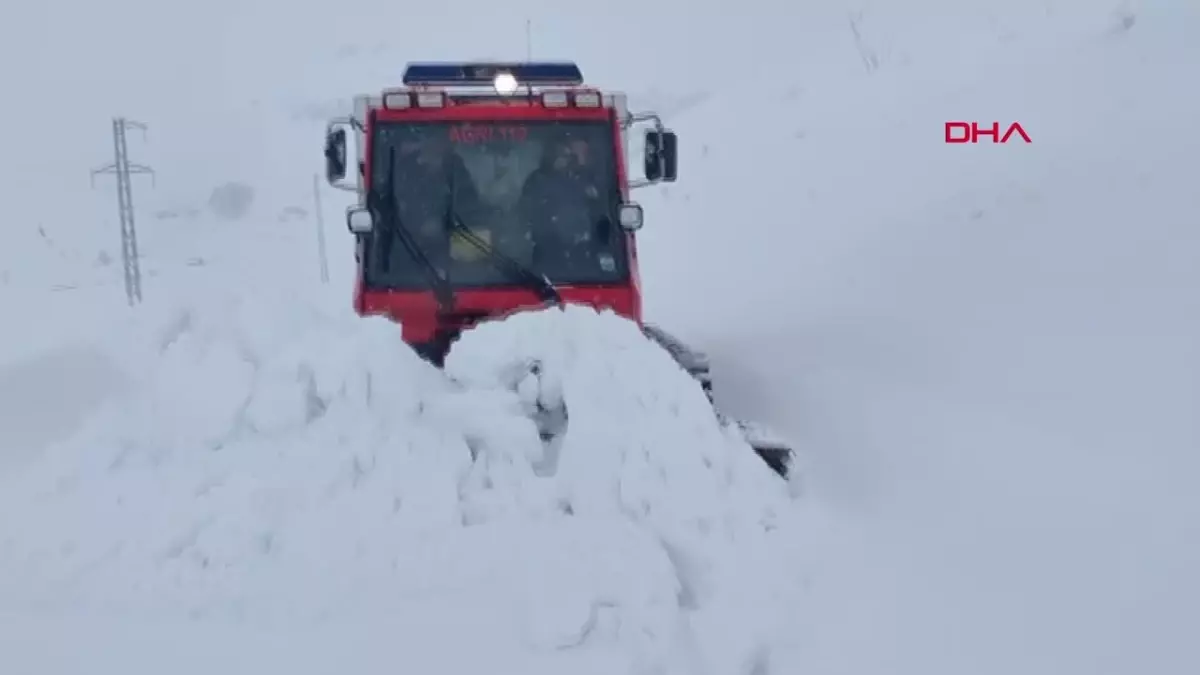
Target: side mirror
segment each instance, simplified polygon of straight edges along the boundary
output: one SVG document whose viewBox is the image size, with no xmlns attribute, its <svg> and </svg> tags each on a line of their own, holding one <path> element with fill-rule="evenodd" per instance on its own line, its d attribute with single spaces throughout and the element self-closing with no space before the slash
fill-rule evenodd
<svg viewBox="0 0 1200 675">
<path fill-rule="evenodd" d="M 645 135 L 644 154 L 644 173 L 647 180 L 654 182 L 662 181 L 673 182 L 677 179 L 677 141 L 676 134 L 671 131 L 648 130 Z"/>
<path fill-rule="evenodd" d="M 327 181 L 332 185 L 336 185 L 341 179 L 345 178 L 347 165 L 346 131 L 344 127 L 330 130 L 327 132 L 324 151 Z"/>
<path fill-rule="evenodd" d="M 619 221 L 621 228 L 627 232 L 635 232 L 641 229 L 644 223 L 644 215 L 642 207 L 635 203 L 624 203 L 619 208 Z"/>
<path fill-rule="evenodd" d="M 370 211 L 363 207 L 357 206 L 353 206 L 347 209 L 346 219 L 348 230 L 355 235 L 370 234 L 373 230 L 373 217 Z"/>
</svg>

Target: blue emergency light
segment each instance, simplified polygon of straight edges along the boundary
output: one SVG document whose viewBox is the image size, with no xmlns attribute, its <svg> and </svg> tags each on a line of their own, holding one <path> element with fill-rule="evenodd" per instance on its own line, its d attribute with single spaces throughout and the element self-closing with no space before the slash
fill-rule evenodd
<svg viewBox="0 0 1200 675">
<path fill-rule="evenodd" d="M 404 85 L 438 85 L 442 86 L 467 85 L 484 85 L 494 83 L 499 75 L 508 74 L 521 85 L 549 85 L 574 86 L 583 85 L 583 76 L 578 66 L 572 62 L 534 62 L 512 63 L 488 62 L 466 63 L 442 62 L 408 63 L 403 78 Z"/>
</svg>

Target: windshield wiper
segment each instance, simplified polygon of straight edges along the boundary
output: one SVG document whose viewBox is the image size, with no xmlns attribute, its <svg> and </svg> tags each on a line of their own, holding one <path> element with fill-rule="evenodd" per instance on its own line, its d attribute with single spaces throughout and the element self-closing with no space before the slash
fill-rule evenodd
<svg viewBox="0 0 1200 675">
<path fill-rule="evenodd" d="M 368 198 L 368 207 L 374 206 L 374 210 L 380 214 L 381 224 L 400 238 L 401 242 L 412 258 L 422 265 L 428 279 L 429 286 L 442 313 L 448 314 L 454 311 L 454 294 L 450 283 L 421 247 L 410 230 L 401 222 L 394 183 L 395 175 L 395 149 L 393 145 L 388 151 L 387 172 L 383 185 L 386 190 L 386 196 L 381 196 L 379 188 L 374 188 Z M 389 262 L 390 251 L 384 250 L 385 262 Z"/>
<path fill-rule="evenodd" d="M 454 207 L 453 180 L 451 186 L 451 197 L 448 208 L 447 217 L 451 230 L 459 234 L 488 258 L 497 269 L 508 274 L 535 292 L 542 301 L 559 306 L 563 305 L 562 297 L 552 283 L 544 274 L 540 274 L 501 252 L 473 232 L 463 221 L 460 215 Z"/>
<path fill-rule="evenodd" d="M 561 296 L 550 280 L 543 274 L 539 274 L 497 250 L 467 227 L 457 213 L 451 208 L 450 215 L 451 228 L 482 253 L 498 268 L 534 291 L 543 302 L 561 306 L 563 302 Z"/>
</svg>

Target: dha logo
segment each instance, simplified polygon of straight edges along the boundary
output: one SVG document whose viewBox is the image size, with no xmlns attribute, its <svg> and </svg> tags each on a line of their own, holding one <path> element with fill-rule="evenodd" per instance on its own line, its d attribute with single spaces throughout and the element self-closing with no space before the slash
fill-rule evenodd
<svg viewBox="0 0 1200 675">
<path fill-rule="evenodd" d="M 1027 144 L 1032 143 L 1031 139 L 1019 122 L 1014 122 L 1009 125 L 1006 131 L 1001 135 L 999 122 L 994 122 L 988 127 L 982 127 L 976 122 L 949 121 L 945 123 L 945 142 L 949 144 L 978 143 L 981 136 L 990 137 L 993 144 L 1005 144 L 1016 134 Z"/>
</svg>

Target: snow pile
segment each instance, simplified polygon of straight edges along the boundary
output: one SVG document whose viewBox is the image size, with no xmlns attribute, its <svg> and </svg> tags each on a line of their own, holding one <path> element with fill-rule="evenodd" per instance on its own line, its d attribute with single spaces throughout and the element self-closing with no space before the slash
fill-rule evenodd
<svg viewBox="0 0 1200 675">
<path fill-rule="evenodd" d="M 583 309 L 525 314 L 467 332 L 440 373 L 400 343 L 396 325 L 298 304 L 216 296 L 178 311 L 161 312 L 112 352 L 132 380 L 134 394 L 115 398 L 76 438 L 51 450 L 31 469 L 9 477 L 0 494 L 0 606 L 37 610 L 270 622 L 364 617 L 405 626 L 415 646 L 444 644 L 463 629 L 491 636 L 496 654 L 517 653 L 514 669 L 541 650 L 606 648 L 631 667 L 674 666 L 677 672 L 743 672 L 762 658 L 786 590 L 786 548 L 777 528 L 788 505 L 785 487 L 740 441 L 716 422 L 699 387 L 631 323 Z M 538 405 L 567 412 L 566 431 L 546 450 L 531 417 Z"/>
</svg>

